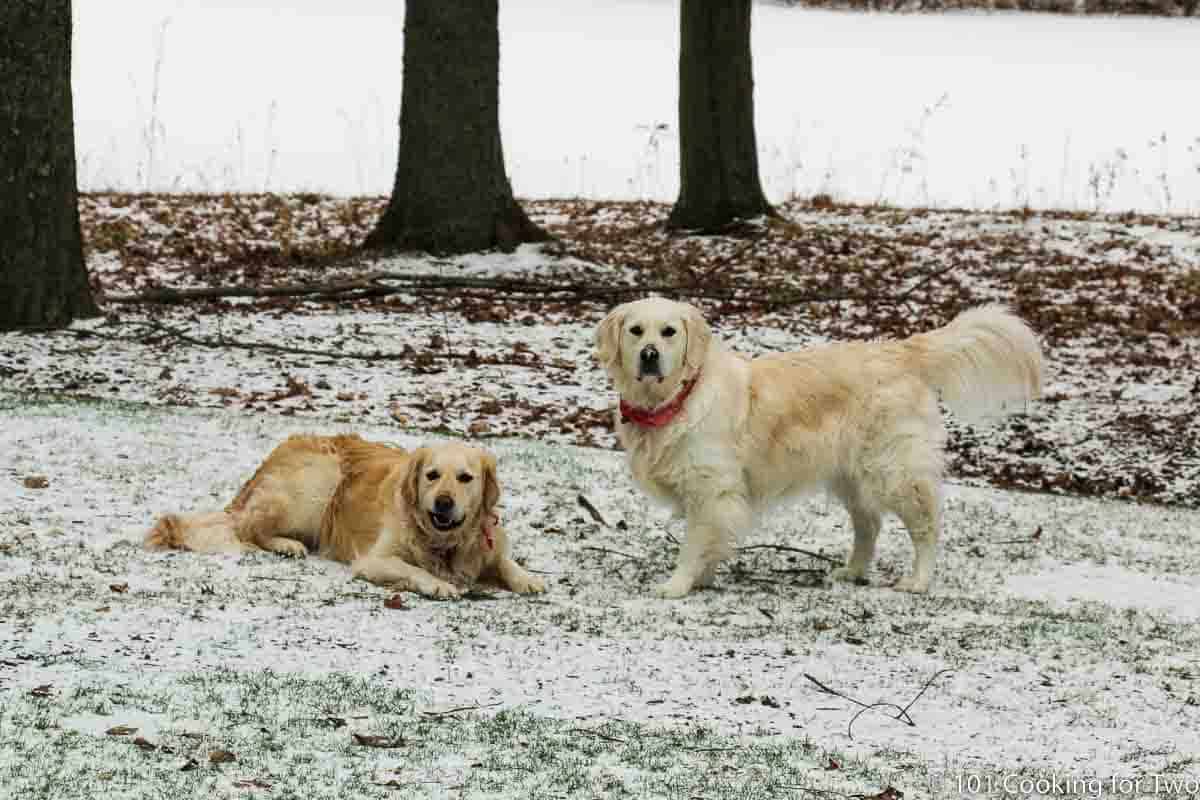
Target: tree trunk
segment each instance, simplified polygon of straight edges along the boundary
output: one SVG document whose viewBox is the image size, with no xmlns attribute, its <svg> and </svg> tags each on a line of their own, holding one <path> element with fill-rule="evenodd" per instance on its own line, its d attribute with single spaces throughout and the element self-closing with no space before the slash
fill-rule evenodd
<svg viewBox="0 0 1200 800">
<path fill-rule="evenodd" d="M 77 318 L 99 314 L 91 293 L 84 264 L 78 211 L 71 83 L 71 0 L 1 0 L 0 5 L 0 31 L 4 31 L 0 54 L 0 330 L 65 326 Z"/>
<path fill-rule="evenodd" d="M 759 177 L 754 121 L 753 86 L 750 34 L 752 0 L 681 0 L 681 33 L 679 111 L 681 170 L 681 191 L 668 220 L 668 227 L 714 231 L 735 221 L 774 213 L 762 190 Z"/>
<path fill-rule="evenodd" d="M 474 252 L 497 247 L 509 251 L 522 242 L 545 241 L 549 235 L 532 223 L 514 199 L 504 163 L 499 122 L 499 57 L 498 0 L 408 0 L 406 7 L 399 154 L 394 188 L 388 208 L 367 240 L 366 247 L 392 247 L 442 253 Z"/>
</svg>

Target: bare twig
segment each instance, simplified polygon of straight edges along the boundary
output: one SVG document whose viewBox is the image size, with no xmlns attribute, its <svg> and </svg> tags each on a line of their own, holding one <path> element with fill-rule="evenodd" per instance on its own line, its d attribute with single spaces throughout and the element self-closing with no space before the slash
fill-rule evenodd
<svg viewBox="0 0 1200 800">
<path fill-rule="evenodd" d="M 763 549 L 801 554 L 836 566 L 842 566 L 842 561 L 817 552 L 789 546 L 770 544 L 755 545 L 739 547 L 736 549 L 740 552 L 744 552 Z"/>
<path fill-rule="evenodd" d="M 580 728 L 574 728 L 570 730 L 573 733 L 578 733 L 593 736 L 603 740 L 622 744 L 627 743 L 627 740 L 617 737 L 605 734 L 599 731 L 595 730 Z"/>
<path fill-rule="evenodd" d="M 822 692 L 841 698 L 859 706 L 859 711 L 855 713 L 849 721 L 847 733 L 849 738 L 853 740 L 852 728 L 854 724 L 863 713 L 876 708 L 891 708 L 897 711 L 896 715 L 892 718 L 911 727 L 916 727 L 915 721 L 911 718 L 909 711 L 912 707 L 924 694 L 936 679 L 943 674 L 953 672 L 953 669 L 943 669 L 933 674 L 916 695 L 908 704 L 902 707 L 894 703 L 884 701 L 872 703 L 865 703 L 829 687 L 808 673 L 804 673 L 804 677 L 819 688 Z"/>
<path fill-rule="evenodd" d="M 475 711 L 502 705 L 501 701 L 482 705 L 478 704 L 457 707 L 445 710 L 426 710 L 420 712 L 424 715 L 433 718 L 440 718 L 468 711 Z"/>
<path fill-rule="evenodd" d="M 1002 545 L 1025 544 L 1040 542 L 1043 530 L 1040 525 L 1035 531 L 1035 532 L 1028 537 L 998 541 L 997 544 Z"/>
<path fill-rule="evenodd" d="M 577 498 L 578 502 L 590 515 L 596 522 L 605 527 L 610 527 L 598 510 L 583 494 L 579 494 Z"/>
<path fill-rule="evenodd" d="M 633 561 L 639 561 L 643 560 L 641 557 L 633 555 L 607 548 L 598 546 L 584 546 L 580 549 L 604 553 L 605 554 L 620 556 Z"/>
</svg>

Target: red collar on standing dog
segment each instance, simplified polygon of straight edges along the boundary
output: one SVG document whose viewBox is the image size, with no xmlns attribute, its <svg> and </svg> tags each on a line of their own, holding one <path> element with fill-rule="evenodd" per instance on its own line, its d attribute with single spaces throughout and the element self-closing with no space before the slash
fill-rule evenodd
<svg viewBox="0 0 1200 800">
<path fill-rule="evenodd" d="M 678 414 L 700 377 L 698 372 L 691 380 L 684 382 L 681 390 L 673 399 L 666 404 L 654 409 L 646 409 L 635 407 L 621 400 L 620 405 L 621 422 L 631 422 L 642 427 L 653 428 L 663 427 L 671 422 Z"/>
</svg>

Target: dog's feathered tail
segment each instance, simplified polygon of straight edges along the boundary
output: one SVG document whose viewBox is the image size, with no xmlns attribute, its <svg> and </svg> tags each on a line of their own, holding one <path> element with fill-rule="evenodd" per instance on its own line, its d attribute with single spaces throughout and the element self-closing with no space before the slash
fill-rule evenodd
<svg viewBox="0 0 1200 800">
<path fill-rule="evenodd" d="M 1042 394 L 1044 363 L 1040 345 L 1034 333 L 1024 321 L 1002 305 L 993 304 L 973 308 L 960 314 L 946 326 L 930 332 L 910 337 L 905 343 L 916 362 L 916 370 L 928 384 L 940 392 L 942 399 L 955 413 L 968 419 L 980 419 L 1018 411 Z"/>
<path fill-rule="evenodd" d="M 162 516 L 144 537 L 144 545 L 150 549 L 171 549 L 186 550 L 204 553 L 240 553 L 258 548 L 238 540 L 233 518 L 223 511 L 190 515 L 170 514 Z"/>
</svg>

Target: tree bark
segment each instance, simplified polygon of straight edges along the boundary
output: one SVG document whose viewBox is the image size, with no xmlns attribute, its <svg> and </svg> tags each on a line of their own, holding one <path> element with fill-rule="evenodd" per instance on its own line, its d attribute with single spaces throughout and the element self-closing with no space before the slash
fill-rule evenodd
<svg viewBox="0 0 1200 800">
<path fill-rule="evenodd" d="M 71 82 L 71 0 L 3 0 L 0 5 L 0 129 L 0 329 L 63 327 L 76 318 L 100 314 L 91 294 L 84 263 L 78 210 Z"/>
<path fill-rule="evenodd" d="M 668 220 L 669 227 L 713 232 L 735 221 L 774 213 L 762 190 L 759 176 L 754 122 L 753 83 L 750 36 L 752 0 L 681 0 L 681 45 L 679 75 L 679 126 L 681 165 L 681 191 Z"/>
<path fill-rule="evenodd" d="M 442 253 L 472 252 L 495 248 L 510 250 L 523 242 L 544 241 L 550 237 L 531 221 L 514 199 L 504 163 L 499 122 L 499 55 L 498 0 L 410 0 L 406 3 L 399 155 L 394 189 L 387 209 L 366 242 L 368 248 L 391 247 Z"/>
</svg>

